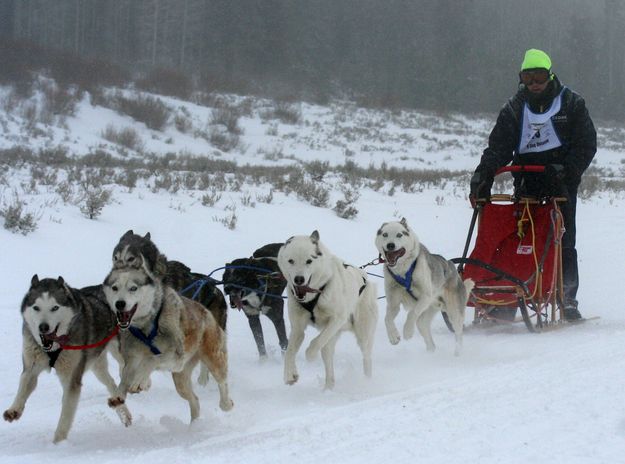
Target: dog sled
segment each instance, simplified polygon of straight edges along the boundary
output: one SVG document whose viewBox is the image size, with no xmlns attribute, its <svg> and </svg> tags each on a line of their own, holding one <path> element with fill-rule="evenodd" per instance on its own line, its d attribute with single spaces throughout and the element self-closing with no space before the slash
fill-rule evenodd
<svg viewBox="0 0 625 464">
<path fill-rule="evenodd" d="M 462 258 L 453 259 L 463 279 L 472 279 L 475 283 L 467 305 L 474 308 L 474 325 L 492 322 L 508 322 L 523 321 L 530 332 L 537 332 L 556 327 L 563 319 L 563 287 L 561 238 L 564 232 L 563 221 L 560 205 L 567 198 L 555 197 L 541 199 L 512 196 L 508 194 L 493 194 L 489 200 L 477 200 L 474 206 L 474 212 Z M 499 170 L 496 175 L 506 172 L 544 172 L 545 166 L 508 166 Z M 474 232 L 476 219 L 478 223 L 474 248 L 467 258 L 467 252 Z M 517 318 L 517 310 L 520 310 L 521 319 Z"/>
</svg>

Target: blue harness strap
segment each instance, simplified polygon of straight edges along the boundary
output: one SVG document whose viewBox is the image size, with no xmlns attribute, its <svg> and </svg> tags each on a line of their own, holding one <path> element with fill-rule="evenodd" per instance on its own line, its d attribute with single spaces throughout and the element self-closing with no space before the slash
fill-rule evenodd
<svg viewBox="0 0 625 464">
<path fill-rule="evenodd" d="M 161 353 L 159 349 L 154 345 L 153 341 L 157 334 L 159 325 L 159 321 L 162 310 L 162 307 L 157 314 L 151 331 L 147 337 L 138 327 L 129 326 L 129 331 L 139 340 L 147 346 L 154 355 L 160 355 Z"/>
<path fill-rule="evenodd" d="M 412 280 L 412 276 L 416 267 L 418 257 L 412 264 L 404 277 L 399 276 L 395 274 L 387 267 L 388 271 L 397 283 L 403 287 L 414 299 L 419 299 L 411 292 Z"/>
</svg>

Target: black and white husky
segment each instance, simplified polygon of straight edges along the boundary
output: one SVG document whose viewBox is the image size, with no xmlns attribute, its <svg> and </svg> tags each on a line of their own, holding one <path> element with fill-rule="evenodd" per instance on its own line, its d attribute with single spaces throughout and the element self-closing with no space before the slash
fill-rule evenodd
<svg viewBox="0 0 625 464">
<path fill-rule="evenodd" d="M 291 327 L 288 346 L 285 357 L 284 380 L 286 384 L 294 384 L 299 377 L 295 362 L 295 357 L 304 340 L 306 327 L 311 324 L 321 332 L 311 341 L 306 351 L 306 357 L 309 361 L 315 359 L 321 353 L 325 368 L 325 389 L 332 389 L 335 383 L 334 366 L 333 368 L 335 346 L 342 331 L 353 331 L 363 356 L 363 366 L 365 375 L 370 377 L 372 373 L 372 361 L 371 357 L 377 316 L 376 290 L 375 285 L 367 281 L 366 274 L 359 269 L 346 264 L 340 259 L 332 254 L 320 241 L 318 232 L 314 231 L 310 236 L 297 236 L 290 238 L 280 250 L 278 256 L 278 263 L 281 271 L 287 281 L 288 293 L 288 310 Z"/>
<path fill-rule="evenodd" d="M 386 310 L 385 323 L 389 340 L 393 344 L 399 343 L 400 336 L 394 322 L 402 304 L 408 313 L 403 330 L 404 339 L 412 338 L 416 326 L 424 339 L 428 351 L 434 351 L 435 346 L 431 333 L 431 323 L 434 315 L 441 311 L 446 313 L 454 330 L 456 343 L 455 354 L 459 355 L 461 350 L 465 309 L 469 294 L 474 284 L 472 280 L 462 281 L 453 263 L 438 255 L 430 253 L 408 225 L 406 219 L 399 221 L 384 223 L 377 232 L 375 244 L 384 262 L 384 280 L 387 306 Z"/>
<path fill-rule="evenodd" d="M 261 359 L 267 357 L 267 352 L 260 317 L 262 313 L 271 320 L 275 328 L 281 350 L 285 353 L 288 343 L 286 333 L 284 317 L 284 302 L 281 296 L 286 286 L 286 282 L 280 273 L 277 261 L 277 255 L 283 243 L 270 243 L 254 251 L 252 257 L 236 259 L 227 264 L 222 279 L 224 286 L 224 293 L 229 296 L 230 306 L 243 311 L 247 318 Z"/>
<path fill-rule="evenodd" d="M 35 274 L 21 305 L 21 312 L 23 320 L 23 368 L 16 397 L 12 405 L 2 414 L 5 420 L 11 422 L 21 418 L 27 400 L 37 385 L 37 378 L 42 371 L 54 368 L 61 382 L 63 393 L 61 414 L 54 436 L 55 443 L 66 439 L 73 421 L 80 395 L 83 375 L 87 369 L 92 369 L 98 379 L 104 384 L 111 395 L 116 392 L 116 383 L 108 372 L 106 351 L 108 347 L 118 359 L 119 340 L 115 335 L 116 320 L 108 307 L 100 285 L 79 290 L 71 288 L 61 278 L 40 280 Z M 124 404 L 117 406 L 116 411 L 125 425 L 130 425 L 131 415 Z"/>
</svg>

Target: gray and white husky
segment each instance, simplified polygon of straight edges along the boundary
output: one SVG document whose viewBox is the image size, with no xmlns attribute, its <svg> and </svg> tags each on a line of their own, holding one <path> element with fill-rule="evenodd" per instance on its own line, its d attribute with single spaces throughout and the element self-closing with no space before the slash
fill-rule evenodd
<svg viewBox="0 0 625 464">
<path fill-rule="evenodd" d="M 54 368 L 61 382 L 63 393 L 61 414 L 54 436 L 55 443 L 66 439 L 73 421 L 80 395 L 83 375 L 87 369 L 92 369 L 98 379 L 104 384 L 112 396 L 118 388 L 108 371 L 106 354 L 107 348 L 119 359 L 119 339 L 113 336 L 110 342 L 104 343 L 114 332 L 116 322 L 106 302 L 100 285 L 79 290 L 71 288 L 65 283 L 63 278 L 39 280 L 38 275 L 33 275 L 30 287 L 21 304 L 21 312 L 23 319 L 23 368 L 16 397 L 12 405 L 2 414 L 5 420 L 11 422 L 21 418 L 27 400 L 36 387 L 39 373 Z M 116 406 L 116 411 L 125 425 L 130 425 L 131 415 L 124 404 Z M 97 345 L 89 349 L 86 345 Z M 84 349 L 74 349 L 78 346 Z"/>
<path fill-rule="evenodd" d="M 335 346 L 342 331 L 353 331 L 363 356 L 363 366 L 365 375 L 370 377 L 372 373 L 372 361 L 371 357 L 377 316 L 376 290 L 375 285 L 367 281 L 366 274 L 361 270 L 346 264 L 340 259 L 332 254 L 320 241 L 319 233 L 315 231 L 309 236 L 297 236 L 289 238 L 279 252 L 278 263 L 281 271 L 287 281 L 288 293 L 288 310 L 291 327 L 288 346 L 285 356 L 284 381 L 288 384 L 294 384 L 299 378 L 295 362 L 295 357 L 304 340 L 306 327 L 311 324 L 321 332 L 311 342 L 306 351 L 306 357 L 309 361 L 315 359 L 320 351 L 325 367 L 325 389 L 332 389 L 335 383 L 334 366 L 333 368 Z"/>
<path fill-rule="evenodd" d="M 206 365 L 217 382 L 220 393 L 220 408 L 226 412 L 234 406 L 228 392 L 226 335 L 210 312 L 201 304 L 181 296 L 172 288 L 163 284 L 162 280 L 150 272 L 144 265 L 139 268 L 113 269 L 105 279 L 104 290 L 110 309 L 115 312 L 121 331 L 121 353 L 125 363 L 118 391 L 108 400 L 111 407 L 124 404 L 127 394 L 142 390 L 142 384 L 154 370 L 171 370 L 177 393 L 189 403 L 192 421 L 199 416 L 199 401 L 192 388 L 191 373 L 199 361 Z"/>
<path fill-rule="evenodd" d="M 455 355 L 459 355 L 461 350 L 465 309 L 469 294 L 474 284 L 472 280 L 462 281 L 453 263 L 438 255 L 430 253 L 404 219 L 400 221 L 384 223 L 377 232 L 375 244 L 384 262 L 384 280 L 387 306 L 385 320 L 388 338 L 393 345 L 399 343 L 400 336 L 394 322 L 402 304 L 408 313 L 403 330 L 404 339 L 410 339 L 414 335 L 415 325 L 424 339 L 428 351 L 434 351 L 435 346 L 431 333 L 431 323 L 435 314 L 442 310 L 447 314 L 455 333 Z"/>
</svg>

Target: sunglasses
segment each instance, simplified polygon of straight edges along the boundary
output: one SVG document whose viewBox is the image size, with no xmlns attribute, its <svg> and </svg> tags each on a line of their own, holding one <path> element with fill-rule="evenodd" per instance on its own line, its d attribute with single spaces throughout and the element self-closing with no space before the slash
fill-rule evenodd
<svg viewBox="0 0 625 464">
<path fill-rule="evenodd" d="M 531 83 L 543 84 L 549 80 L 550 74 L 548 70 L 544 69 L 537 69 L 539 70 L 525 71 L 521 71 L 519 75 L 522 83 L 527 86 L 533 84 Z"/>
</svg>

